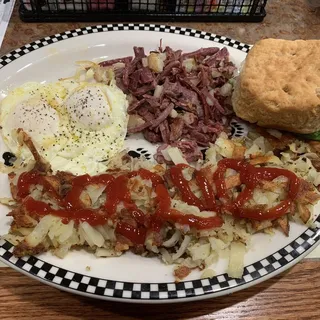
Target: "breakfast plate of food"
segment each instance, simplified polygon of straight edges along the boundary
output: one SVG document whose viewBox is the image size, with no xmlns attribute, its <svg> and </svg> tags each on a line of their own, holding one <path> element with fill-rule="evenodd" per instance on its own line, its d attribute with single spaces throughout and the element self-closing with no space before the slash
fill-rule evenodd
<svg viewBox="0 0 320 320">
<path fill-rule="evenodd" d="M 0 163 L 0 261 L 25 274 L 62 290 L 95 298 L 128 302 L 153 303 L 176 302 L 208 298 L 232 293 L 273 277 L 297 263 L 317 246 L 320 240 L 319 194 L 320 176 L 320 64 L 320 42 L 265 39 L 252 46 L 225 37 L 180 27 L 140 24 L 118 24 L 83 28 L 44 38 L 11 52 L 0 59 L 0 106 L 1 154 L 3 159 Z"/>
</svg>

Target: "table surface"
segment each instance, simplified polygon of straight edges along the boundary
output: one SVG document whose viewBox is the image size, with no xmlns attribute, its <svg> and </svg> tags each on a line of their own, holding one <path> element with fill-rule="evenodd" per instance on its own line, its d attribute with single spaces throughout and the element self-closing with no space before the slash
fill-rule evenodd
<svg viewBox="0 0 320 320">
<path fill-rule="evenodd" d="M 23 319 L 33 319 L 41 316 L 43 320 L 70 319 L 143 319 L 233 319 L 320 319 L 320 310 L 319 306 L 320 296 L 320 247 L 306 259 L 288 271 L 256 286 L 224 297 L 195 302 L 171 305 L 146 305 L 142 306 L 94 300 L 65 293 L 40 283 L 6 267 L 0 268 L 0 320 Z M 246 43 L 254 43 L 259 39 L 268 37 L 290 39 L 320 39 L 320 10 L 313 10 L 308 7 L 304 0 L 268 0 L 267 15 L 263 23 L 169 23 L 171 24 L 194 28 L 230 37 Z M 13 13 L 0 53 L 2 55 L 25 44 L 46 36 L 76 28 L 91 25 L 93 23 L 40 23 L 28 24 L 20 21 L 16 7 Z"/>
</svg>

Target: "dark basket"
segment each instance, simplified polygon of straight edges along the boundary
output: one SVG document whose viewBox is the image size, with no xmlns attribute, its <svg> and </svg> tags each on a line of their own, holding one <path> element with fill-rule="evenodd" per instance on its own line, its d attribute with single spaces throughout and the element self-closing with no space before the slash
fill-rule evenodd
<svg viewBox="0 0 320 320">
<path fill-rule="evenodd" d="M 195 21 L 202 22 L 206 21 L 235 22 L 261 22 L 266 15 L 265 8 L 267 0 L 20 0 L 20 16 L 23 21 L 30 22 L 45 22 L 88 21 L 119 21 L 123 22 L 140 21 Z"/>
</svg>

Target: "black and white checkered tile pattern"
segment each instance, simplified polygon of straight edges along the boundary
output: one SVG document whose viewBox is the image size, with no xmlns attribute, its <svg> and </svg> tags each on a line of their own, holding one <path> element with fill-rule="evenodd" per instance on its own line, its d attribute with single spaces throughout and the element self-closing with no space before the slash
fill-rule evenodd
<svg viewBox="0 0 320 320">
<path fill-rule="evenodd" d="M 241 279 L 235 279 L 231 278 L 226 274 L 222 274 L 209 279 L 202 279 L 177 283 L 132 283 L 96 278 L 80 274 L 57 267 L 43 261 L 35 257 L 15 258 L 12 253 L 13 246 L 4 240 L 0 240 L 0 258 L 8 264 L 12 264 L 17 268 L 43 280 L 49 281 L 61 288 L 72 290 L 85 294 L 98 296 L 107 299 L 113 298 L 124 299 L 147 300 L 167 300 L 185 298 L 191 298 L 197 296 L 221 294 L 224 291 L 238 288 L 259 279 L 280 269 L 285 270 L 293 260 L 298 258 L 313 246 L 320 240 L 320 215 L 315 223 L 315 228 L 307 230 L 297 238 L 285 247 L 262 260 L 245 267 L 244 274 Z"/>
<path fill-rule="evenodd" d="M 98 296 L 102 298 L 110 298 L 144 300 L 164 300 L 184 298 L 189 298 L 197 296 L 221 294 L 221 292 L 242 286 L 259 279 L 271 273 L 289 266 L 290 262 L 302 255 L 320 240 L 320 215 L 313 229 L 309 229 L 284 248 L 260 261 L 246 267 L 242 279 L 232 279 L 226 274 L 222 274 L 209 279 L 205 279 L 175 283 L 133 283 L 101 279 L 80 274 L 57 267 L 35 257 L 16 258 L 13 254 L 13 246 L 8 242 L 0 239 L 0 259 L 6 263 L 45 281 L 51 282 L 62 289 L 67 289 L 86 294 Z M 0 60 L 0 69 L 22 56 L 47 45 L 70 38 L 93 33 L 123 30 L 139 30 L 172 33 L 214 41 L 237 49 L 246 52 L 250 51 L 250 46 L 225 37 L 191 29 L 171 26 L 146 24 L 115 24 L 111 25 L 88 27 L 74 30 L 44 38 L 21 47 L 4 56 Z"/>
<path fill-rule="evenodd" d="M 216 35 L 202 31 L 186 28 L 162 25 L 146 24 L 109 24 L 102 26 L 100 25 L 87 27 L 64 32 L 60 34 L 56 34 L 33 42 L 11 52 L 4 56 L 0 60 L 0 69 L 15 60 L 25 55 L 42 47 L 49 45 L 53 43 L 71 38 L 94 33 L 103 32 L 114 31 L 133 30 L 161 32 L 168 33 L 172 33 L 204 39 L 213 41 L 235 48 L 244 52 L 248 52 L 250 50 L 250 46 L 241 42 L 227 38 L 223 36 Z"/>
</svg>

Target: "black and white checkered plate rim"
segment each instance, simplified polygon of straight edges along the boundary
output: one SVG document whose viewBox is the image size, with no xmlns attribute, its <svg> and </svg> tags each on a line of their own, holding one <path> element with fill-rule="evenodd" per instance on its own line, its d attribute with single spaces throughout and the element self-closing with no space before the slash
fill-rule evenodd
<svg viewBox="0 0 320 320">
<path fill-rule="evenodd" d="M 5 55 L 0 60 L 0 69 L 8 64 L 25 55 L 42 47 L 67 39 L 95 33 L 117 31 L 148 31 L 155 32 L 170 33 L 193 37 L 213 41 L 237 49 L 246 53 L 250 50 L 251 46 L 226 37 L 206 32 L 188 28 L 163 25 L 147 24 L 106 24 L 108 25 L 87 26 L 89 27 L 80 28 L 72 30 L 46 37 L 28 44 Z"/>
<path fill-rule="evenodd" d="M 92 277 L 61 268 L 48 263 L 34 256 L 21 258 L 13 257 L 13 245 L 6 241 L 0 239 L 0 259 L 10 266 L 45 283 L 52 285 L 60 289 L 84 295 L 102 299 L 132 302 L 172 302 L 219 296 L 236 291 L 265 280 L 285 270 L 300 260 L 314 248 L 320 240 L 320 215 L 315 222 L 315 228 L 309 228 L 288 245 L 263 259 L 245 267 L 243 277 L 239 279 L 232 279 L 226 274 L 221 274 L 209 279 L 201 279 L 176 283 L 137 283 L 118 281 Z M 171 26 L 147 24 L 109 24 L 111 25 L 87 27 L 49 36 L 26 45 L 7 54 L 0 59 L 0 69 L 17 59 L 33 51 L 56 42 L 79 36 L 101 32 L 129 30 L 173 33 L 217 42 L 227 46 L 235 48 L 244 52 L 248 52 L 251 46 L 226 37 L 192 29 Z"/>
</svg>

